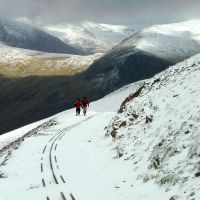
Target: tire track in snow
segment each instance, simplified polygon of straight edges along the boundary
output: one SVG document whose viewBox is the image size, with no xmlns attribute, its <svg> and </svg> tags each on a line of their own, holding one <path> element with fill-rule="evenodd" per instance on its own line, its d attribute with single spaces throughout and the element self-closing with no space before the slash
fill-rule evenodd
<svg viewBox="0 0 200 200">
<path fill-rule="evenodd" d="M 63 200 L 67 200 L 63 192 L 60 192 L 61 196 Z"/>
<path fill-rule="evenodd" d="M 42 153 L 41 162 L 41 173 L 44 174 L 44 165 L 43 160 L 44 160 L 43 156 L 45 153 L 46 151 L 46 154 L 49 154 L 49 164 L 52 174 L 53 179 L 55 184 L 59 185 L 60 181 L 63 184 L 67 183 L 66 182 L 62 175 L 57 176 L 55 172 L 54 166 L 56 166 L 57 171 L 59 171 L 59 167 L 57 159 L 56 154 L 55 155 L 58 145 L 56 142 L 62 139 L 66 133 L 70 131 L 78 126 L 83 123 L 89 120 L 95 116 L 91 116 L 77 123 L 63 129 L 56 134 L 49 140 L 47 145 L 45 145 L 45 146 Z M 64 193 L 62 192 L 60 192 L 61 197 L 63 200 L 67 200 Z M 44 178 L 42 178 L 42 181 L 43 187 L 47 187 Z M 70 196 L 72 200 L 76 200 L 75 199 L 72 193 L 67 194 Z M 47 152 L 46 150 L 48 146 L 50 146 L 50 150 Z M 54 150 L 54 160 L 53 157 L 53 148 Z M 46 200 L 50 200 L 48 196 Z"/>
<path fill-rule="evenodd" d="M 47 187 L 46 186 L 44 179 L 42 179 L 43 187 Z"/>
<path fill-rule="evenodd" d="M 60 177 L 64 184 L 65 183 L 66 183 L 62 175 L 60 175 Z"/>
<path fill-rule="evenodd" d="M 44 154 L 47 147 L 47 145 L 46 145 L 43 150 L 43 154 Z"/>
<path fill-rule="evenodd" d="M 43 172 L 43 163 L 41 163 L 41 172 Z"/>
</svg>

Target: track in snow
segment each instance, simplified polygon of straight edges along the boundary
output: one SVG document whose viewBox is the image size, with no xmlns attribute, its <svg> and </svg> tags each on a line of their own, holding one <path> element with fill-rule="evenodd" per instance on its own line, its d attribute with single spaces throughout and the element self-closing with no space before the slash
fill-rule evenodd
<svg viewBox="0 0 200 200">
<path fill-rule="evenodd" d="M 58 185 L 65 184 L 66 184 L 66 180 L 64 179 L 63 175 L 59 173 L 59 166 L 58 161 L 56 156 L 56 152 L 58 145 L 57 141 L 61 140 L 66 133 L 75 128 L 81 124 L 89 120 L 95 116 L 91 116 L 77 123 L 65 128 L 52 137 L 45 146 L 42 152 L 40 170 L 43 176 L 42 181 L 43 188 L 44 187 L 48 187 L 48 184 L 52 184 L 52 182 L 45 181 L 44 174 L 49 172 L 44 170 L 44 160 L 45 156 L 49 161 L 47 162 L 49 166 L 52 175 L 53 181 L 53 183 Z M 72 200 L 76 200 L 73 194 L 69 192 L 68 193 L 66 196 L 65 192 L 61 191 L 60 194 L 61 199 L 64 200 L 68 200 L 69 198 Z M 50 200 L 49 195 L 48 197 L 47 195 L 46 200 Z M 67 199 L 66 197 L 67 195 Z"/>
</svg>

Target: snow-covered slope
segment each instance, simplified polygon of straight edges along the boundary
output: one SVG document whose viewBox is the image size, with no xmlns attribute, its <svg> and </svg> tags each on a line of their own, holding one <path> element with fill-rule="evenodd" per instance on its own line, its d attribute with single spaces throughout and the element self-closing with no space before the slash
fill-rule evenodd
<svg viewBox="0 0 200 200">
<path fill-rule="evenodd" d="M 125 188 L 122 195 L 117 184 L 124 184 L 125 187 L 128 183 L 123 182 L 126 177 L 131 173 L 131 166 L 125 165 L 120 160 L 114 159 L 115 151 L 110 151 L 109 147 L 111 142 L 111 138 L 106 141 L 104 137 L 105 133 L 104 128 L 109 122 L 115 113 L 121 102 L 129 93 L 137 88 L 137 85 L 131 84 L 100 100 L 91 104 L 89 108 L 88 116 L 75 116 L 75 109 L 66 111 L 52 117 L 11 132 L 0 137 L 0 177 L 1 197 L 4 199 L 18 199 L 22 200 L 29 199 L 72 199 L 93 200 L 91 199 L 101 200 L 102 198 L 106 200 L 117 199 L 131 199 L 130 187 Z M 64 132 L 63 138 L 58 139 L 58 135 Z M 116 97 L 119 100 L 115 101 Z"/>
<path fill-rule="evenodd" d="M 180 23 L 169 24 L 161 25 L 157 25 L 146 28 L 141 31 L 136 33 L 132 36 L 121 43 L 117 48 L 128 48 L 130 52 L 132 48 L 133 49 L 137 48 L 136 49 L 153 54 L 159 57 L 175 62 L 181 61 L 200 52 L 200 20 L 190 20 L 192 21 L 187 21 Z"/>
<path fill-rule="evenodd" d="M 199 188 L 200 186 L 199 181 L 200 171 L 199 164 L 200 146 L 199 148 L 200 126 L 199 124 L 200 120 L 200 86 L 199 82 L 200 70 L 200 53 L 190 59 L 171 67 L 165 71 L 157 75 L 153 78 L 142 83 L 140 90 L 130 95 L 123 103 L 117 115 L 112 122 L 107 132 L 113 136 L 115 143 L 114 147 L 120 159 L 132 162 L 134 178 L 139 184 L 150 185 L 156 185 L 164 190 L 162 200 L 175 199 L 199 199 L 200 195 Z M 134 190 L 135 199 L 154 199 L 154 193 L 144 190 L 141 194 Z"/>
<path fill-rule="evenodd" d="M 0 154 L 0 185 L 2 198 L 11 200 L 18 199 L 22 200 L 31 199 L 69 199 L 92 200 L 153 200 L 157 199 L 168 200 L 199 199 L 199 178 L 200 174 L 199 159 L 200 105 L 200 86 L 199 82 L 200 70 L 200 54 L 199 54 L 162 72 L 151 79 L 127 86 L 111 94 L 96 102 L 90 104 L 88 115 L 76 117 L 74 109 L 63 112 L 41 122 L 33 124 L 0 137 L 1 141 Z M 15 132 L 20 137 L 16 140 L 13 136 Z"/>
<path fill-rule="evenodd" d="M 45 30 L 59 38 L 64 42 L 77 48 L 79 48 L 89 53 L 97 53 L 101 52 L 101 53 L 106 51 L 123 40 L 124 39 L 134 33 L 134 31 L 127 27 L 126 26 L 118 25 L 103 24 L 91 22 L 85 22 L 76 25 L 68 24 L 50 25 L 45 27 Z"/>
</svg>

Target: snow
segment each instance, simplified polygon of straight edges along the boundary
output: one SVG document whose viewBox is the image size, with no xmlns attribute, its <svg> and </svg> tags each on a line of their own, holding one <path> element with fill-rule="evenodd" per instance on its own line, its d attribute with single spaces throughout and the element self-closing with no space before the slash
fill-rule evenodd
<svg viewBox="0 0 200 200">
<path fill-rule="evenodd" d="M 14 200 L 56 199 L 103 200 L 134 200 L 151 200 L 160 199 L 164 200 L 175 199 L 199 199 L 199 190 L 200 186 L 197 172 L 199 172 L 199 151 L 200 91 L 199 79 L 200 73 L 200 55 L 196 55 L 190 59 L 169 68 L 151 79 L 128 85 L 101 99 L 90 104 L 89 111 L 86 116 L 75 116 L 75 109 L 65 111 L 43 121 L 37 122 L 7 134 L 0 136 L 3 145 L 7 144 L 7 150 L 1 151 L 0 164 L 0 178 L 0 186 L 1 190 L 0 199 Z M 128 95 L 137 91 L 144 83 L 144 87 L 138 97 L 129 100 L 119 109 L 122 102 Z M 10 145 L 15 138 L 27 136 L 17 142 L 14 147 Z M 116 133 L 116 137 L 112 139 L 111 134 L 114 129 Z M 146 123 L 146 117 L 153 119 Z"/>
<path fill-rule="evenodd" d="M 51 25 L 45 26 L 44 30 L 57 37 L 66 43 L 79 48 L 84 49 L 87 51 L 95 53 L 103 53 L 105 52 L 124 39 L 134 33 L 133 30 L 132 30 L 125 26 L 119 25 L 115 25 L 105 24 L 90 22 L 83 22 L 80 24 L 66 24 L 66 23 L 55 25 Z"/>
<path fill-rule="evenodd" d="M 166 200 L 175 195 L 177 199 L 190 199 L 190 197 L 198 200 L 200 195 L 199 190 L 200 186 L 198 177 L 195 176 L 199 171 L 198 162 L 199 164 L 199 134 L 200 108 L 199 104 L 200 100 L 200 86 L 199 82 L 200 68 L 200 55 L 198 54 L 190 59 L 176 65 L 157 75 L 152 79 L 145 81 L 145 86 L 138 98 L 134 98 L 127 102 L 111 123 L 108 129 L 108 135 L 114 130 L 116 135 L 115 139 L 115 147 L 118 153 L 122 155 L 121 159 L 131 161 L 135 172 L 136 179 L 142 183 L 152 183 L 164 188 L 163 195 L 166 194 Z M 146 122 L 146 117 L 151 118 L 153 122 Z M 149 199 L 147 197 L 143 199 Z M 136 199 L 138 199 L 136 194 Z"/>
<path fill-rule="evenodd" d="M 0 199 L 7 199 L 11 200 L 16 198 L 21 200 L 29 198 L 29 199 L 42 198 L 46 199 L 47 197 L 58 199 L 61 197 L 61 191 L 67 199 L 72 192 L 76 198 L 87 199 L 93 199 L 95 194 L 101 200 L 102 192 L 107 191 L 104 194 L 105 199 L 121 197 L 120 199 L 125 199 L 118 188 L 118 184 L 127 185 L 123 181 L 131 170 L 130 166 L 123 163 L 114 158 L 116 151 L 110 151 L 109 147 L 112 142 L 111 138 L 106 139 L 104 128 L 109 122 L 116 112 L 121 102 L 129 93 L 137 88 L 137 84 L 130 84 L 96 102 L 91 103 L 89 108 L 88 117 L 82 116 L 76 118 L 74 109 L 63 112 L 42 121 L 34 123 L 1 136 L 0 137 L 1 142 L 0 149 L 6 145 L 9 147 L 9 144 L 19 137 L 21 137 L 29 132 L 34 128 L 34 134 L 29 137 L 25 137 L 24 141 L 22 140 L 19 146 L 15 146 L 15 151 L 9 148 L 1 154 L 0 161 L 4 163 L 0 168 L 0 173 L 7 178 L 0 179 L 0 184 L 1 192 Z M 63 179 L 67 180 L 65 185 L 59 178 L 59 185 L 53 183 L 51 170 L 49 164 L 49 153 L 51 146 L 50 139 L 62 130 L 66 130 L 64 137 L 56 142 L 58 146 L 56 153 L 59 164 L 59 169 L 56 168 L 56 162 L 52 164 L 55 169 L 55 173 L 58 178 L 62 173 Z M 123 189 L 127 194 L 124 196 L 130 198 L 131 194 L 128 188 L 124 187 Z M 89 185 L 85 183 L 90 175 L 94 175 L 98 172 L 99 176 L 90 177 Z M 40 172 L 41 164 L 41 155 L 43 162 L 43 173 Z M 43 150 L 46 144 L 46 154 L 42 154 Z M 106 102 L 112 102 L 117 97 L 118 101 L 108 104 Z M 72 176 L 72 171 L 76 171 L 76 175 Z M 43 186 L 42 179 L 44 179 L 46 187 Z M 81 152 L 81 158 L 77 157 Z M 123 170 L 128 171 L 126 175 Z M 120 176 L 118 170 L 121 169 Z M 96 187 L 93 191 L 92 186 Z M 55 153 L 53 152 L 53 160 Z M 8 185 L 12 182 L 12 186 Z M 109 188 L 107 184 L 109 182 Z M 114 170 L 117 165 L 118 167 Z"/>
<path fill-rule="evenodd" d="M 0 150 L 4 148 L 6 146 L 13 142 L 19 138 L 23 136 L 28 132 L 32 130 L 45 122 L 49 120 L 47 119 L 43 119 L 45 120 L 41 120 L 32 124 L 27 125 L 23 127 L 9 132 L 0 136 Z"/>
<path fill-rule="evenodd" d="M 121 43 L 118 48 L 124 47 L 135 48 L 155 55 L 162 58 L 176 62 L 181 61 L 194 55 L 200 52 L 200 20 L 199 19 L 195 20 L 192 20 L 179 23 L 159 25 L 156 25 L 149 27 L 143 29 Z"/>
</svg>

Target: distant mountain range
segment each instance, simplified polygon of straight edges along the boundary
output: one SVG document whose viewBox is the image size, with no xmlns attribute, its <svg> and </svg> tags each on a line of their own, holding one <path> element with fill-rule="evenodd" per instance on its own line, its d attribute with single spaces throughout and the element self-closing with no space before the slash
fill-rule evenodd
<svg viewBox="0 0 200 200">
<path fill-rule="evenodd" d="M 118 25 L 103 24 L 91 22 L 82 22 L 84 23 L 74 25 L 70 24 L 65 24 L 46 26 L 44 30 L 57 37 L 67 44 L 68 44 L 74 47 L 82 50 L 89 54 L 94 53 L 100 53 L 108 51 L 110 49 L 119 43 L 123 40 L 128 37 L 134 33 L 134 31 L 126 26 Z"/>
<path fill-rule="evenodd" d="M 34 27 L 30 21 L 24 20 L 20 21 L 9 19 L 0 18 L 0 41 L 4 44 L 9 46 L 27 49 L 47 52 L 71 54 L 86 55 L 105 52 L 129 36 L 134 33 L 134 31 L 125 26 L 117 25 L 101 24 L 89 22 L 85 22 L 81 24 L 77 25 L 67 24 L 54 25 L 41 27 L 37 26 L 37 23 Z"/>
</svg>

